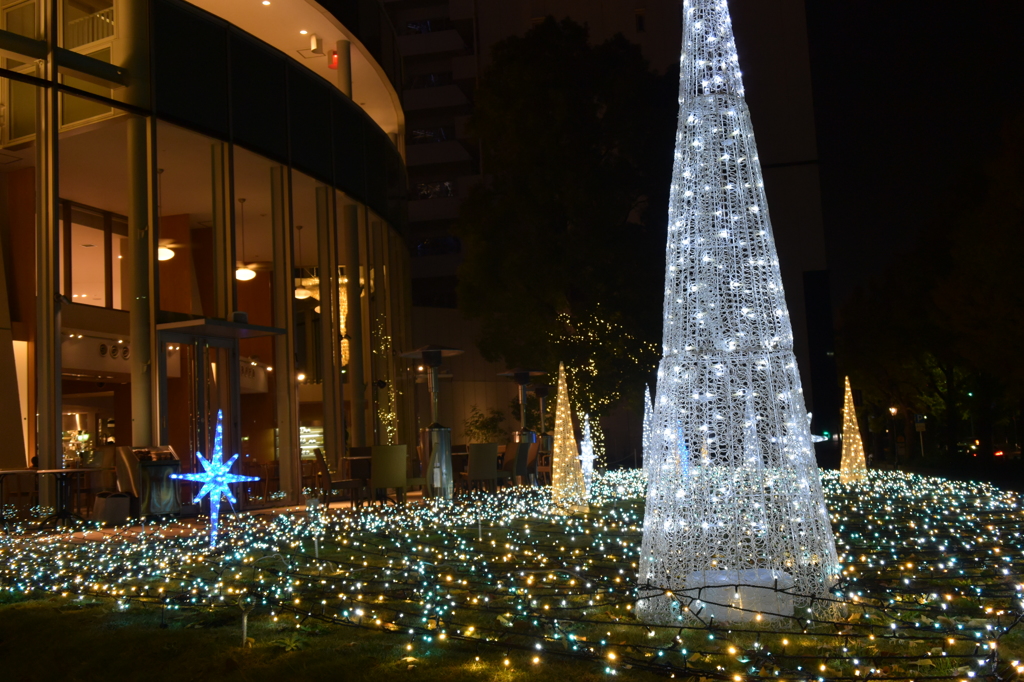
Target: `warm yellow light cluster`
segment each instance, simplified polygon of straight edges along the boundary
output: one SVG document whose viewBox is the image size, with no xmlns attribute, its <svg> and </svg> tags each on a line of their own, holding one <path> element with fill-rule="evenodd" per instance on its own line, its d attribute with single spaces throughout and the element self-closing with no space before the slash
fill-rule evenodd
<svg viewBox="0 0 1024 682">
<path fill-rule="evenodd" d="M 570 400 L 568 394 L 564 365 L 560 363 L 558 377 L 552 462 L 552 496 L 555 512 L 565 514 L 586 513 L 589 509 L 586 499 L 586 490 L 573 429 Z"/>
<path fill-rule="evenodd" d="M 857 420 L 849 377 L 845 378 L 845 393 L 843 415 L 842 450 L 840 472 L 840 482 L 844 484 L 866 481 L 867 471 L 865 454 Z"/>
</svg>

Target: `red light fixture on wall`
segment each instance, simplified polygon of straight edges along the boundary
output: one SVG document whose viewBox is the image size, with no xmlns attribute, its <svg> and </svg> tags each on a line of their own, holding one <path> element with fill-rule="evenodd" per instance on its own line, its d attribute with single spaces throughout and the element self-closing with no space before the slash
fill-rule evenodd
<svg viewBox="0 0 1024 682">
<path fill-rule="evenodd" d="M 337 70 L 338 66 L 338 54 L 337 50 L 330 50 L 328 54 L 328 68 Z"/>
</svg>

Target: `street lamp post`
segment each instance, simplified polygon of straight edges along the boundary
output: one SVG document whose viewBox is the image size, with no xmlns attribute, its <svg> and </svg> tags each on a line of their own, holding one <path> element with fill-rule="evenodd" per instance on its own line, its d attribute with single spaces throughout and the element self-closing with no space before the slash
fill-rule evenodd
<svg viewBox="0 0 1024 682">
<path fill-rule="evenodd" d="M 891 417 L 891 422 L 892 426 L 891 431 L 892 435 L 893 455 L 894 466 L 898 465 L 898 455 L 895 425 L 895 417 L 897 413 L 897 407 L 894 406 L 889 408 L 889 410 Z"/>
</svg>

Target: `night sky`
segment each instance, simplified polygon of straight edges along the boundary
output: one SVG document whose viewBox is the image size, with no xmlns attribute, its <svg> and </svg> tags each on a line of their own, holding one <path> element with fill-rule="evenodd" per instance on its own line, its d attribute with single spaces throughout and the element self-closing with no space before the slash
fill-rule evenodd
<svg viewBox="0 0 1024 682">
<path fill-rule="evenodd" d="M 807 0 L 807 9 L 827 246 L 834 301 L 840 304 L 857 286 L 926 237 L 930 227 L 978 199 L 988 161 L 1000 153 L 1002 127 L 1010 124 L 1024 125 L 1021 106 L 1024 101 L 1024 3 L 1014 0 L 844 2 Z"/>
</svg>

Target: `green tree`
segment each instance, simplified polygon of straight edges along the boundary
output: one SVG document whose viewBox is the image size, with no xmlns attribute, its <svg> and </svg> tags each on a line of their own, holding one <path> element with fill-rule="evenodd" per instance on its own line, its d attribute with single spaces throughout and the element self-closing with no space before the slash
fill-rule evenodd
<svg viewBox="0 0 1024 682">
<path fill-rule="evenodd" d="M 939 423 L 929 427 L 930 438 L 940 438 L 940 450 L 953 459 L 962 441 L 977 439 L 979 456 L 991 456 L 995 442 L 1020 438 L 1013 427 L 1024 406 L 1024 358 L 1018 350 L 1024 338 L 1024 268 L 1024 198 L 1018 189 L 1024 180 L 1019 158 L 1024 149 L 1024 127 L 1018 122 L 1004 127 L 997 154 L 983 174 L 965 178 L 963 196 L 946 209 L 944 218 L 925 227 L 915 251 L 905 254 L 876 281 L 853 298 L 841 313 L 840 358 L 855 384 L 863 389 L 868 409 L 883 417 L 888 406 L 898 406 L 905 415 L 920 413 L 933 415 Z"/>
<path fill-rule="evenodd" d="M 465 256 L 459 275 L 459 306 L 466 316 L 479 321 L 482 331 L 479 347 L 488 360 L 502 359 L 510 366 L 533 366 L 554 372 L 560 360 L 576 373 L 577 391 L 594 395 L 592 417 L 598 417 L 622 397 L 637 405 L 658 357 L 651 350 L 660 338 L 665 228 L 676 112 L 676 74 L 662 77 L 652 73 L 638 48 L 619 35 L 597 46 L 588 44 L 587 28 L 567 20 L 556 22 L 550 18 L 521 37 L 510 38 L 494 46 L 492 63 L 478 85 L 471 130 L 480 137 L 486 181 L 464 202 L 457 228 Z"/>
</svg>

